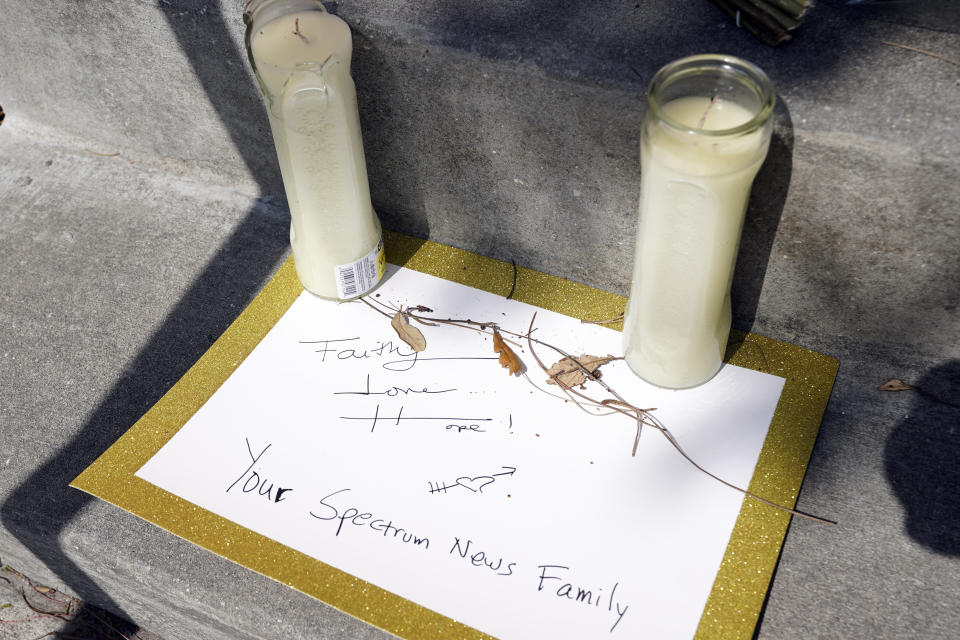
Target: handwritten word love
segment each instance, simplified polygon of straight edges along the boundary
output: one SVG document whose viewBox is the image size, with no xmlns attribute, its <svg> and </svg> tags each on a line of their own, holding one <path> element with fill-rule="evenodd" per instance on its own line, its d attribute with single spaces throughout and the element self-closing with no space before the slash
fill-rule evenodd
<svg viewBox="0 0 960 640">
<path fill-rule="evenodd" d="M 438 390 L 431 390 L 426 387 L 415 389 L 417 388 L 393 386 L 386 388 L 382 391 L 371 391 L 371 376 L 367 373 L 366 380 L 365 390 L 361 391 L 343 391 L 333 392 L 334 395 L 359 395 L 363 396 L 380 395 L 391 397 L 395 397 L 399 395 L 407 396 L 411 394 L 435 394 L 448 393 L 458 391 L 454 388 Z"/>
</svg>

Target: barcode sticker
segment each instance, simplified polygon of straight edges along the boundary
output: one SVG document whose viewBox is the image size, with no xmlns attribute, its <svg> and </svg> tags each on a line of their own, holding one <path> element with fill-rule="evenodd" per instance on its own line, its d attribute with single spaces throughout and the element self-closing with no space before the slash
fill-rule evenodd
<svg viewBox="0 0 960 640">
<path fill-rule="evenodd" d="M 363 295 L 375 286 L 383 276 L 385 271 L 385 255 L 382 237 L 375 249 L 357 261 L 343 265 L 339 265 L 334 268 L 334 274 L 339 299 L 349 299 Z"/>
</svg>

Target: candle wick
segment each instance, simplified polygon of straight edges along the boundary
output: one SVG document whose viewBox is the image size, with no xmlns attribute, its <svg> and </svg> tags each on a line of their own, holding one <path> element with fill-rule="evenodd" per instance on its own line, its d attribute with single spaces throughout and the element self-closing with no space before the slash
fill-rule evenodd
<svg viewBox="0 0 960 640">
<path fill-rule="evenodd" d="M 718 102 L 719 96 L 715 94 L 711 99 L 707 107 L 699 121 L 697 128 L 701 129 L 704 127 L 707 116 L 712 107 Z"/>
<path fill-rule="evenodd" d="M 309 39 L 300 32 L 299 22 L 299 18 L 295 18 L 295 30 L 293 34 L 299 37 L 305 44 L 309 44 Z"/>
</svg>

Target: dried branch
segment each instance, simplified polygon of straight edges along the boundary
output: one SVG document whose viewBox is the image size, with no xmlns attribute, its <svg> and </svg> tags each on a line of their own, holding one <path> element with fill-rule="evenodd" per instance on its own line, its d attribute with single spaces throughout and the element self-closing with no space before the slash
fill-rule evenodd
<svg viewBox="0 0 960 640">
<path fill-rule="evenodd" d="M 605 319 L 599 320 L 581 320 L 581 324 L 593 324 L 597 325 L 612 324 L 623 320 L 625 316 L 625 312 L 622 312 L 616 316 L 612 318 Z"/>
<path fill-rule="evenodd" d="M 632 454 L 636 454 L 643 425 L 649 426 L 659 431 L 686 461 L 696 469 L 714 480 L 751 498 L 782 511 L 818 522 L 835 525 L 836 522 L 783 506 L 727 481 L 705 469 L 688 455 L 674 436 L 651 412 L 656 409 L 643 409 L 628 402 L 598 375 L 598 371 L 590 369 L 590 362 L 585 363 L 556 346 L 533 337 L 536 314 L 534 312 L 526 333 L 518 333 L 504 329 L 495 323 L 478 322 L 471 319 L 443 318 L 429 318 L 429 322 L 469 329 L 494 336 L 495 350 L 499 339 L 503 343 L 500 333 L 526 340 L 530 354 L 540 368 L 559 388 L 562 392 L 582 410 L 586 411 L 587 406 L 607 409 L 606 415 L 618 413 L 628 417 L 636 423 L 636 432 L 633 445 Z M 572 370 L 578 370 L 586 380 L 594 382 L 613 397 L 599 401 L 577 389 L 559 383 L 559 376 L 567 374 Z M 552 373 L 544 363 L 537 352 L 534 345 L 553 350 L 576 369 L 565 368 Z M 375 305 L 362 296 L 361 300 L 386 317 L 393 318 L 391 314 L 377 307 L 376 303 L 389 310 L 393 308 L 377 300 Z M 414 311 L 422 306 L 408 307 L 405 314 L 416 320 L 421 320 Z M 501 352 L 501 364 L 503 364 L 503 352 Z"/>
<path fill-rule="evenodd" d="M 14 619 L 10 620 L 0 619 L 0 624 L 18 624 L 40 620 L 46 619 L 48 616 L 37 615 L 33 615 L 22 618 Z M 6 607 L 13 606 L 8 604 L 7 604 Z"/>
<path fill-rule="evenodd" d="M 636 418 L 638 427 L 634 447 L 634 456 L 638 443 L 641 424 L 647 424 L 660 431 L 685 460 L 704 474 L 726 486 L 772 507 L 825 524 L 836 524 L 836 522 L 801 512 L 775 503 L 729 482 L 710 472 L 697 463 L 685 452 L 671 432 L 656 418 L 649 411 L 640 409 L 619 398 L 614 402 L 607 402 L 608 406 L 617 405 L 626 414 L 633 414 Z M 548 371 L 536 354 L 532 341 L 529 345 L 531 354 L 543 370 Z M 597 401 L 583 395 L 572 389 L 563 389 L 596 404 Z M 532 330 L 536 315 L 531 319 L 530 329 Z"/>
<path fill-rule="evenodd" d="M 548 344 L 537 341 L 537 343 L 554 349 L 575 362 L 590 379 L 599 383 L 612 394 L 616 397 L 618 401 L 615 406 L 612 402 L 607 406 L 612 406 L 614 411 L 636 418 L 637 426 L 632 455 L 636 455 L 642 428 L 647 413 L 635 407 L 624 400 L 607 385 L 576 360 L 561 350 Z M 533 347 L 534 341 L 531 337 L 536 316 L 534 312 L 527 334 L 528 347 L 532 356 L 543 371 L 549 375 L 556 383 L 556 376 L 550 374 Z M 577 402 L 572 396 L 576 396 L 593 404 L 601 404 L 601 403 L 575 390 L 558 384 L 563 392 Z M 627 406 L 629 409 L 622 408 Z"/>
<path fill-rule="evenodd" d="M 40 616 L 56 618 L 63 621 L 69 621 L 70 617 L 66 612 L 50 612 L 42 610 L 32 605 L 27 598 L 23 590 L 19 588 L 18 592 L 26 606 L 32 611 Z"/>
<path fill-rule="evenodd" d="M 516 261 L 511 259 L 511 262 L 513 273 L 512 285 L 510 290 L 505 299 L 512 299 L 515 292 L 517 283 L 518 275 L 518 270 L 517 266 Z"/>
<path fill-rule="evenodd" d="M 92 150 L 88 148 L 84 148 L 84 151 L 92 155 L 103 157 L 116 157 L 122 154 L 119 152 L 107 153 L 103 153 Z"/>
<path fill-rule="evenodd" d="M 882 40 L 880 42 L 887 45 L 900 48 L 939 59 L 953 65 L 960 67 L 960 62 L 954 60 L 933 52 L 928 51 L 905 45 Z"/>
<path fill-rule="evenodd" d="M 761 345 L 751 340 L 744 338 L 746 339 L 735 341 L 730 341 L 728 344 L 728 348 L 733 345 L 738 344 L 754 347 L 759 353 L 763 361 L 763 372 L 770 372 L 771 368 L 765 352 Z"/>
<path fill-rule="evenodd" d="M 562 400 L 566 402 L 571 399 L 567 393 L 567 397 L 562 396 L 552 392 L 536 384 L 530 376 L 525 372 L 523 376 L 529 384 L 539 391 L 551 397 Z M 593 413 L 587 410 L 587 407 L 582 403 L 573 401 L 576 407 L 588 415 L 593 416 L 604 416 L 611 415 L 618 412 L 611 410 L 607 410 L 605 413 L 600 411 L 604 404 L 596 405 L 592 405 L 597 409 L 597 413 Z"/>
<path fill-rule="evenodd" d="M 130 638 L 118 629 L 107 620 L 99 615 L 92 609 L 89 608 L 85 611 L 90 614 L 95 618 L 101 623 L 120 636 L 124 640 L 130 640 Z"/>
</svg>

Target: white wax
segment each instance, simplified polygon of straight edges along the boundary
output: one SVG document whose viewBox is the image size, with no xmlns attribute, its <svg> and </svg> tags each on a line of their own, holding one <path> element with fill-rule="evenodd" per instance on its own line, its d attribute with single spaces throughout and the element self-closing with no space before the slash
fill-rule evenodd
<svg viewBox="0 0 960 640">
<path fill-rule="evenodd" d="M 365 292 L 382 276 L 381 228 L 371 203 L 360 128 L 355 87 L 349 72 L 352 47 L 349 27 L 337 17 L 321 11 L 308 11 L 276 18 L 251 34 L 251 50 L 262 86 L 291 214 L 291 241 L 298 278 L 309 292 L 328 298 L 347 298 Z M 363 283 L 345 293 L 341 272 L 350 272 Z"/>
<path fill-rule="evenodd" d="M 731 322 L 729 291 L 750 187 L 769 146 L 769 135 L 763 128 L 740 136 L 723 136 L 678 130 L 654 121 L 646 130 L 641 151 L 641 203 L 633 281 L 624 331 L 625 359 L 633 371 L 650 383 L 669 388 L 685 388 L 705 382 L 720 368 Z M 664 104 L 663 113 L 676 122 L 699 131 L 718 131 L 736 127 L 749 121 L 754 114 L 736 103 L 720 100 L 711 105 L 709 97 L 685 97 Z"/>
</svg>

